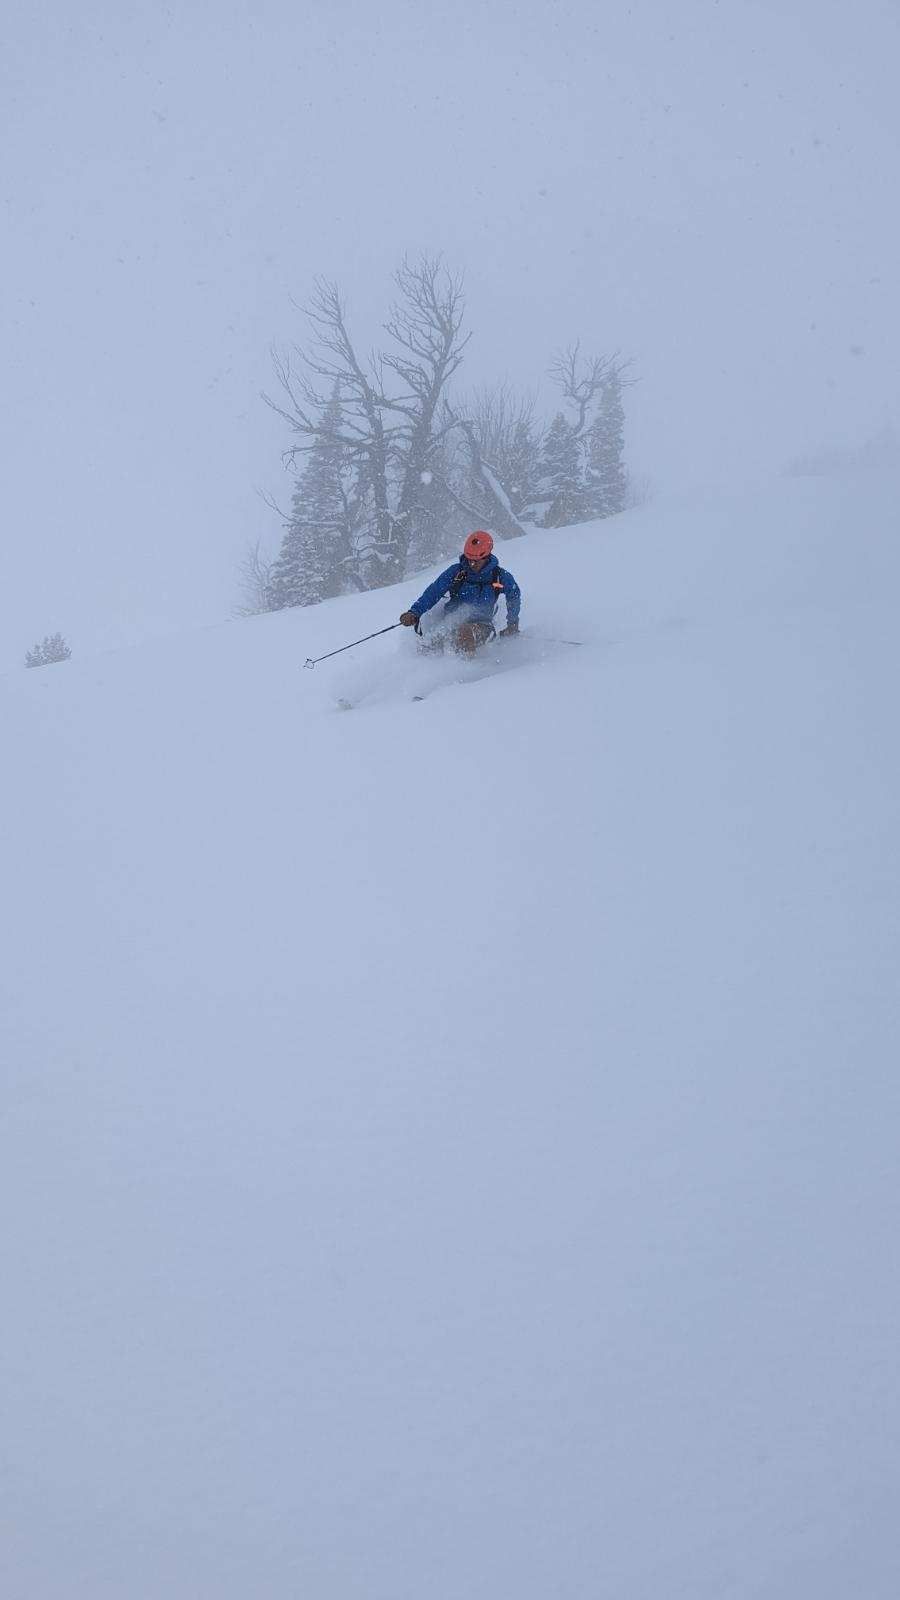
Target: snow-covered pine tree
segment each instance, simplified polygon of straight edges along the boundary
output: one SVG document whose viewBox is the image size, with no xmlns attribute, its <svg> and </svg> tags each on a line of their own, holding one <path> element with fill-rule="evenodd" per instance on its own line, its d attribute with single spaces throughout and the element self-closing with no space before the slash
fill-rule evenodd
<svg viewBox="0 0 900 1600">
<path fill-rule="evenodd" d="M 536 432 L 531 417 L 522 417 L 516 424 L 505 463 L 506 485 L 512 509 L 517 516 L 530 520 L 537 516 L 541 497 L 541 465 L 543 441 Z"/>
<path fill-rule="evenodd" d="M 305 471 L 292 493 L 291 518 L 284 535 L 279 553 L 272 565 L 266 591 L 267 609 L 274 610 L 317 603 L 326 598 L 327 566 L 317 526 L 306 519 L 306 501 Z"/>
<path fill-rule="evenodd" d="M 322 414 L 320 428 L 314 436 L 306 464 L 292 495 L 291 515 L 278 556 L 272 565 L 267 592 L 269 610 L 313 604 L 342 593 L 354 552 L 350 510 L 349 477 L 344 443 L 340 436 L 342 413 L 339 385 L 335 384 L 331 397 Z"/>
<path fill-rule="evenodd" d="M 602 385 L 598 410 L 586 437 L 586 467 L 585 482 L 586 516 L 599 519 L 616 514 L 625 509 L 628 496 L 628 480 L 624 462 L 624 414 L 621 372 L 613 366 Z"/>
<path fill-rule="evenodd" d="M 36 667 L 61 662 L 71 658 L 71 649 L 61 634 L 58 632 L 51 636 L 45 636 L 43 640 L 38 642 L 33 649 L 25 653 L 25 667 Z"/>
<path fill-rule="evenodd" d="M 422 479 L 422 488 L 409 547 L 408 571 L 415 572 L 455 555 L 470 528 L 450 490 L 453 464 L 446 440 L 442 438 L 433 445 Z"/>
<path fill-rule="evenodd" d="M 583 478 L 583 459 L 581 447 L 575 430 L 560 411 L 554 418 L 545 436 L 541 466 L 541 496 L 548 504 L 541 525 L 548 528 L 562 527 L 583 520 L 586 514 Z"/>
</svg>

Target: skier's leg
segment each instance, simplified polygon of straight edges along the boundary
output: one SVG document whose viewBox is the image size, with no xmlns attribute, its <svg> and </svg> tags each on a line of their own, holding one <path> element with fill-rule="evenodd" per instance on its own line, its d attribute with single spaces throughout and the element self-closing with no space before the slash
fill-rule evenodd
<svg viewBox="0 0 900 1600">
<path fill-rule="evenodd" d="M 458 654 L 473 656 L 479 648 L 495 635 L 495 630 L 491 622 L 477 619 L 470 619 L 458 624 L 453 634 L 453 646 Z"/>
</svg>

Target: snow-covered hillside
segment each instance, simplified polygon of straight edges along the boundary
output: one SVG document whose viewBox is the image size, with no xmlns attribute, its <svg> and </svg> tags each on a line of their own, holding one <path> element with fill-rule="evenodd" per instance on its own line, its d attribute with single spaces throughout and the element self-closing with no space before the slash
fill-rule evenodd
<svg viewBox="0 0 900 1600">
<path fill-rule="evenodd" d="M 417 585 L 220 627 L 174 641 L 4 678 L 2 1021 L 3 1356 L 0 1395 L 0 1591 L 6 1600 L 549 1600 L 896 1600 L 898 1553 L 898 952 L 900 925 L 896 479 L 785 482 L 748 497 L 661 504 L 602 525 L 530 536 L 501 550 L 525 591 L 520 667 L 409 698 L 449 669 L 421 663 L 405 630 L 306 673 L 303 660 L 392 621 Z"/>
</svg>

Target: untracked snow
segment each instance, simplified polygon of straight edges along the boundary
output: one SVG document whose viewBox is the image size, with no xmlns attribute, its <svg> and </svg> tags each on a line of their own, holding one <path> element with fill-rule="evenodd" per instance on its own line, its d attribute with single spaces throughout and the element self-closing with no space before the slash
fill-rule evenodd
<svg viewBox="0 0 900 1600">
<path fill-rule="evenodd" d="M 586 528 L 532 534 L 501 549 L 523 589 L 523 635 L 473 664 L 422 661 L 407 629 L 304 672 L 303 661 L 394 620 L 420 582 L 3 678 L 2 1351 L 0 1390 L 0 1591 L 6 1600 L 288 1600 L 849 1600 L 894 1600 L 898 1592 L 898 956 L 900 928 L 896 479 L 861 477 L 781 483 L 749 496 L 665 503 Z"/>
</svg>

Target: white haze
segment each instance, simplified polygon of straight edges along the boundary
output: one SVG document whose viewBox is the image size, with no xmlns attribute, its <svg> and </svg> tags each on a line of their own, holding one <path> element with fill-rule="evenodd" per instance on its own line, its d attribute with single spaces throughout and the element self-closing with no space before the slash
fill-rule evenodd
<svg viewBox="0 0 900 1600">
<path fill-rule="evenodd" d="M 288 438 L 257 396 L 271 382 L 268 347 L 302 332 L 296 307 L 319 271 L 343 282 L 362 344 L 374 340 L 401 252 L 440 251 L 466 274 L 473 339 L 464 375 L 471 384 L 504 375 L 524 387 L 540 382 L 555 347 L 574 337 L 633 356 L 640 383 L 629 395 L 629 460 L 665 490 L 780 471 L 788 457 L 821 445 L 858 444 L 896 417 L 898 346 L 897 100 L 898 12 L 893 4 L 803 0 L 610 4 L 352 3 L 84 4 L 56 4 L 6 8 L 2 57 L 2 433 L 5 457 L 0 612 L 0 668 L 14 667 L 37 636 L 62 628 L 79 654 L 228 614 L 235 598 L 234 566 L 248 541 L 279 535 L 258 491 L 288 497 L 279 457 Z"/>
<path fill-rule="evenodd" d="M 0 722 L 16 779 L 0 789 L 0 1200 L 4 1323 L 0 1400 L 0 1596 L 17 1600 L 895 1600 L 899 1593 L 898 989 L 900 752 L 895 741 L 898 474 L 799 481 L 651 506 L 595 525 L 536 533 L 502 547 L 525 592 L 526 633 L 470 663 L 423 661 L 405 629 L 306 672 L 297 663 L 373 628 L 414 594 L 406 584 L 0 680 Z"/>
</svg>

